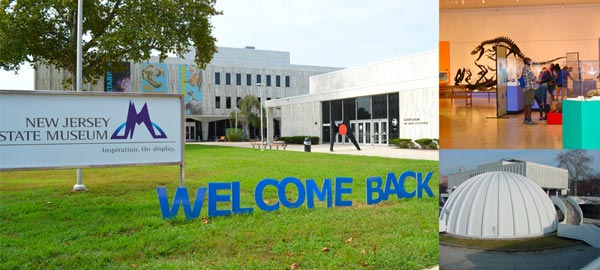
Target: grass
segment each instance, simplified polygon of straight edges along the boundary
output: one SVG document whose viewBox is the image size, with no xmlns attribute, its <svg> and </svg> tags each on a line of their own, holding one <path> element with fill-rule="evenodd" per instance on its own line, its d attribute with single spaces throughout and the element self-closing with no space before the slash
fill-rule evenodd
<svg viewBox="0 0 600 270">
<path fill-rule="evenodd" d="M 484 250 L 509 251 L 534 250 L 563 247 L 577 243 L 581 242 L 579 241 L 559 237 L 555 234 L 539 237 L 525 239 L 505 240 L 487 240 L 469 239 L 454 237 L 444 233 L 439 236 L 440 244 L 444 244 Z"/>
<path fill-rule="evenodd" d="M 385 177 L 389 171 L 399 175 L 402 171 L 435 172 L 429 184 L 437 196 L 439 162 L 284 151 L 259 151 L 248 149 L 211 146 L 187 145 L 186 150 L 186 185 L 194 199 L 196 187 L 206 187 L 208 182 L 223 182 L 240 181 L 242 207 L 254 207 L 254 213 L 221 217 L 206 217 L 206 202 L 201 213 L 202 219 L 185 220 L 182 209 L 175 220 L 162 220 L 155 187 L 167 186 L 170 201 L 179 182 L 179 166 L 169 166 L 84 169 L 84 183 L 90 191 L 71 192 L 75 179 L 75 170 L 0 172 L 0 269 L 290 269 L 293 263 L 297 269 L 421 269 L 438 263 L 437 198 L 392 199 L 376 205 L 366 206 L 365 178 L 371 176 Z M 253 204 L 253 191 L 257 182 L 265 178 L 281 179 L 287 176 L 315 179 L 319 185 L 325 177 L 345 176 L 353 178 L 352 193 L 343 198 L 353 200 L 353 207 L 326 208 L 324 202 L 317 202 L 314 209 L 307 209 L 306 204 L 298 208 L 264 212 Z M 276 201 L 275 191 L 265 190 L 265 200 Z M 415 181 L 408 181 L 407 189 L 414 189 Z M 292 189 L 286 191 L 291 198 L 297 193 Z M 220 202 L 219 208 L 226 209 L 228 205 Z"/>
</svg>

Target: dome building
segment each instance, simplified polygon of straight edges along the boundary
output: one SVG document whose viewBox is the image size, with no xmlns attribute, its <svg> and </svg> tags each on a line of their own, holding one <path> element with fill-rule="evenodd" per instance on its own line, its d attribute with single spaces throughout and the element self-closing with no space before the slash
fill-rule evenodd
<svg viewBox="0 0 600 270">
<path fill-rule="evenodd" d="M 558 224 L 556 211 L 552 202 L 543 190 L 533 181 L 521 175 L 509 172 L 499 171 L 480 174 L 473 177 L 462 184 L 453 192 L 441 211 L 439 219 L 440 223 L 440 230 L 454 236 L 481 239 L 510 239 L 534 237 L 556 232 Z"/>
</svg>

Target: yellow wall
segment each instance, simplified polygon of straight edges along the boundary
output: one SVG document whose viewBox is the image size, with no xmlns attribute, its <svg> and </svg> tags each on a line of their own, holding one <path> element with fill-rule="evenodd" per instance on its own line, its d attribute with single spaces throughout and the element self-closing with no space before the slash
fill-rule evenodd
<svg viewBox="0 0 600 270">
<path fill-rule="evenodd" d="M 524 54 L 536 61 L 544 61 L 563 56 L 569 52 L 579 52 L 580 60 L 599 60 L 598 39 L 600 35 L 600 4 L 592 4 L 588 5 L 578 5 L 512 8 L 453 10 L 440 10 L 440 40 L 450 41 L 450 72 L 455 73 L 458 68 L 466 67 L 472 69 L 474 78 L 477 72 L 477 68 L 473 62 L 476 58 L 469 53 L 482 41 L 500 36 L 506 36 L 512 39 L 519 47 Z"/>
</svg>

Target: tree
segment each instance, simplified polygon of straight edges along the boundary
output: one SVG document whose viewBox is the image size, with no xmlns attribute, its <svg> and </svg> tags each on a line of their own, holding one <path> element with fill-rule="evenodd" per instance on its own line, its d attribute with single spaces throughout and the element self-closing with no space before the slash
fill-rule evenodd
<svg viewBox="0 0 600 270">
<path fill-rule="evenodd" d="M 587 156 L 587 152 L 584 150 L 570 150 L 558 154 L 555 160 L 559 162 L 559 167 L 563 168 L 568 170 L 569 178 L 570 183 L 573 183 L 573 187 L 570 188 L 574 191 L 573 195 L 577 196 L 577 181 L 583 180 L 587 177 L 591 176 L 592 171 L 591 167 L 593 159 L 591 156 Z"/>
<path fill-rule="evenodd" d="M 250 95 L 244 97 L 239 101 L 238 106 L 240 110 L 238 114 L 238 120 L 243 127 L 243 131 L 244 137 L 248 138 L 249 134 L 249 125 L 256 126 L 260 126 L 260 118 L 259 113 L 260 103 L 257 97 Z M 235 119 L 235 112 L 231 112 L 230 119 Z"/>
<path fill-rule="evenodd" d="M 180 56 L 190 51 L 190 45 L 195 47 L 195 62 L 201 68 L 211 61 L 213 55 L 216 51 L 215 38 L 211 35 L 212 27 L 208 18 L 222 13 L 214 9 L 215 0 L 182 0 L 178 1 L 164 0 L 84 0 L 83 9 L 83 78 L 85 82 L 95 82 L 105 74 L 111 62 L 127 61 L 140 62 L 150 59 L 152 51 L 157 52 L 161 61 L 165 59 L 170 52 Z M 6 0 L 0 2 L 0 67 L 5 70 L 11 70 L 18 72 L 20 63 L 36 63 L 53 65 L 58 68 L 66 70 L 72 75 L 76 74 L 77 28 L 77 0 Z"/>
</svg>

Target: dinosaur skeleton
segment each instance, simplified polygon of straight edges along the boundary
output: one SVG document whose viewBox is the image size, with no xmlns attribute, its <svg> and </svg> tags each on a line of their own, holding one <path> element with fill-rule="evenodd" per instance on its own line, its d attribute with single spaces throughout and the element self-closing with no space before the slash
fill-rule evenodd
<svg viewBox="0 0 600 270">
<path fill-rule="evenodd" d="M 500 36 L 495 38 L 483 41 L 471 51 L 471 55 L 478 55 L 474 62 L 480 71 L 476 74 L 480 76 L 473 85 L 471 82 L 471 71 L 464 68 L 458 70 L 454 79 L 455 85 L 459 85 L 463 80 L 467 83 L 467 88 L 472 90 L 477 89 L 484 89 L 494 87 L 496 83 L 495 73 L 492 73 L 492 76 L 488 78 L 487 75 L 489 71 L 494 71 L 496 70 L 488 65 L 479 64 L 478 61 L 482 58 L 485 53 L 487 53 L 487 58 L 493 61 L 497 61 L 496 50 L 499 45 L 507 48 L 507 56 L 512 55 L 515 57 L 523 59 L 527 57 L 525 55 L 513 40 L 504 36 Z M 566 57 L 559 57 L 551 60 L 539 62 L 532 62 L 532 66 L 541 66 L 546 65 Z M 486 49 L 486 46 L 491 46 L 491 49 Z M 465 79 L 465 74 L 467 75 Z"/>
</svg>

